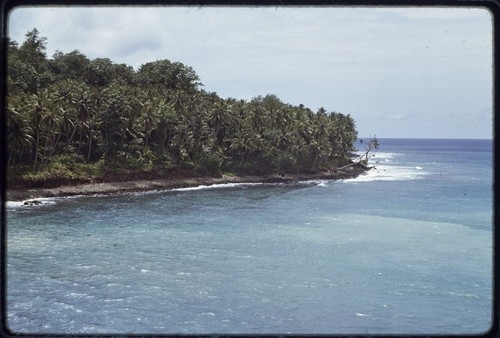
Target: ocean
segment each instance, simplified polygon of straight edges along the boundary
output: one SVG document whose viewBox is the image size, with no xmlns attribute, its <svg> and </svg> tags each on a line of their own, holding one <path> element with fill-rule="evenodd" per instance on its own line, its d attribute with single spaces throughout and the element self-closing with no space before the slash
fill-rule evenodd
<svg viewBox="0 0 500 338">
<path fill-rule="evenodd" d="M 380 148 L 369 161 L 375 168 L 359 178 L 334 181 L 308 181 L 285 184 L 228 184 L 125 195 L 45 199 L 43 205 L 29 207 L 13 202 L 7 202 L 7 323 L 12 331 L 23 333 L 131 333 L 366 334 L 477 334 L 488 330 L 492 322 L 493 170 L 491 140 L 380 139 Z"/>
</svg>

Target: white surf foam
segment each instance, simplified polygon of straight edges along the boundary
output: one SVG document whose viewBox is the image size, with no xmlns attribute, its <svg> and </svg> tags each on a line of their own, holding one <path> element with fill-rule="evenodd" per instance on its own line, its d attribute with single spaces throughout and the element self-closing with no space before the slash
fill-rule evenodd
<svg viewBox="0 0 500 338">
<path fill-rule="evenodd" d="M 12 208 L 31 207 L 38 207 L 42 206 L 53 205 L 57 203 L 57 202 L 56 198 L 32 198 L 34 199 L 30 199 L 22 201 L 6 201 L 5 205 L 6 205 L 7 208 Z M 36 201 L 40 203 L 38 204 L 30 203 L 30 201 Z"/>
<path fill-rule="evenodd" d="M 396 157 L 407 155 L 403 153 L 381 152 L 372 152 L 374 153 L 369 153 L 369 161 L 376 160 L 390 160 Z M 360 157 L 365 157 L 365 153 L 363 152 L 355 152 L 356 156 L 353 158 L 356 159 Z"/>
<path fill-rule="evenodd" d="M 376 152 L 374 153 L 370 153 L 368 157 L 368 165 L 371 165 L 369 166 L 384 164 L 384 163 L 388 164 L 392 162 L 398 157 L 406 155 L 407 154 L 402 153 L 380 152 Z M 358 156 L 353 158 L 353 161 L 363 160 L 365 159 L 365 155 L 363 152 L 356 152 Z"/>
<path fill-rule="evenodd" d="M 401 153 L 382 152 L 377 152 L 372 154 L 372 158 L 375 159 L 383 159 L 381 160 L 389 159 L 389 160 L 406 154 Z"/>
<path fill-rule="evenodd" d="M 7 208 L 15 208 L 23 206 L 23 203 L 25 202 L 19 201 L 7 201 L 5 204 Z"/>
<path fill-rule="evenodd" d="M 359 176 L 355 178 L 342 180 L 345 182 L 359 182 L 382 181 L 388 181 L 411 180 L 420 179 L 427 174 L 421 167 L 390 166 L 386 165 L 376 165 L 376 166 L 364 174 Z"/>
<path fill-rule="evenodd" d="M 295 182 L 298 184 L 307 185 L 312 185 L 322 187 L 328 187 L 328 183 L 332 181 L 328 180 L 324 180 L 313 179 L 309 180 L 303 180 Z"/>
<path fill-rule="evenodd" d="M 217 189 L 229 188 L 247 186 L 252 186 L 261 185 L 265 183 L 259 183 L 255 182 L 257 183 L 225 183 L 221 184 L 205 185 L 196 186 L 192 187 L 178 188 L 171 189 L 170 191 L 196 191 L 200 190 Z"/>
</svg>

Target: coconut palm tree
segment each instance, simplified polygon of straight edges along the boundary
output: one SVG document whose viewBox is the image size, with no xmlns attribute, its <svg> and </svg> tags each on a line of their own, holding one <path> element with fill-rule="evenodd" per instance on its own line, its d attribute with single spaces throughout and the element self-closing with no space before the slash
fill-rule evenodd
<svg viewBox="0 0 500 338">
<path fill-rule="evenodd" d="M 10 166 L 14 154 L 18 154 L 20 158 L 24 149 L 29 149 L 34 141 L 32 134 L 33 132 L 32 128 L 27 125 L 27 122 L 24 118 L 21 113 L 12 108 L 8 108 L 6 116 L 7 134 L 8 160 L 8 166 Z"/>
</svg>

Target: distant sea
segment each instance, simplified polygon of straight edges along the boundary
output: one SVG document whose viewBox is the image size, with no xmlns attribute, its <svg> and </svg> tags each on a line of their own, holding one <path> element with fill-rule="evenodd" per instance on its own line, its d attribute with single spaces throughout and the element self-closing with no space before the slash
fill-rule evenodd
<svg viewBox="0 0 500 338">
<path fill-rule="evenodd" d="M 44 205 L 28 207 L 12 202 L 7 202 L 7 291 L 8 325 L 14 332 L 31 333 L 330 333 L 365 334 L 395 333 L 404 334 L 476 334 L 490 329 L 492 311 L 492 140 L 380 139 L 380 148 L 369 161 L 377 168 L 358 178 L 338 181 L 307 181 L 291 184 L 231 184 L 116 196 L 46 199 Z"/>
</svg>

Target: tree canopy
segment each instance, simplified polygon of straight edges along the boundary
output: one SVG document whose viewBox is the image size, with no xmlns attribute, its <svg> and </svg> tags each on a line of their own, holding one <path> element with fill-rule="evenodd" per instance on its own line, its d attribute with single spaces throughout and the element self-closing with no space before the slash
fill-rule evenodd
<svg viewBox="0 0 500 338">
<path fill-rule="evenodd" d="M 249 101 L 232 98 L 225 99 L 203 89 L 199 77 L 191 67 L 165 59 L 146 63 L 136 71 L 132 67 L 103 58 L 91 60 L 78 50 L 65 53 L 58 51 L 50 59 L 46 55 L 46 39 L 35 28 L 26 34 L 26 39 L 20 46 L 15 42 L 9 43 L 7 81 L 8 87 L 6 119 L 9 179 L 29 181 L 40 184 L 57 179 L 84 181 L 124 175 L 143 177 L 185 173 L 200 175 L 219 175 L 224 172 L 252 174 L 265 174 L 283 172 L 316 171 L 345 164 L 349 161 L 357 135 L 353 117 L 336 112 L 328 112 L 323 108 L 314 111 L 301 105 L 295 106 L 283 102 L 275 95 L 256 96 Z"/>
</svg>

